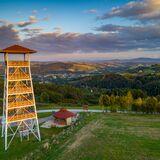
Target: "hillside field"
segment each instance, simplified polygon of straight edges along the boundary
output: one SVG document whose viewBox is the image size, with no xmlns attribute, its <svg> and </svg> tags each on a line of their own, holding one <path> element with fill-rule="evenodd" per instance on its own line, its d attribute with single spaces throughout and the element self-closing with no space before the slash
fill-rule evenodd
<svg viewBox="0 0 160 160">
<path fill-rule="evenodd" d="M 15 142 L 6 153 L 3 150 L 2 145 L 2 141 L 0 141 L 0 159 L 8 159 L 10 160 L 18 158 L 19 159 L 26 159 L 64 160 L 68 159 L 73 160 L 138 160 L 159 160 L 160 158 L 160 117 L 159 115 L 137 115 L 133 114 L 103 113 L 85 113 L 80 115 L 80 119 L 75 126 L 63 129 L 59 129 L 54 128 L 50 129 L 41 129 L 42 137 L 42 142 L 36 142 L 33 138 L 29 141 L 24 141 L 24 146 L 19 142 Z"/>
</svg>

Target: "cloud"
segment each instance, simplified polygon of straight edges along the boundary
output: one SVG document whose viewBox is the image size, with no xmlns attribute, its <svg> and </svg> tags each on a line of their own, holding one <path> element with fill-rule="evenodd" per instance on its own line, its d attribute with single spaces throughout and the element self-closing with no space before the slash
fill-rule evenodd
<svg viewBox="0 0 160 160">
<path fill-rule="evenodd" d="M 50 33 L 42 33 L 42 28 L 22 28 L 33 24 L 46 19 L 37 19 L 34 15 L 29 17 L 28 21 L 19 22 L 13 25 L 10 25 L 3 21 L 1 22 L 3 26 L 0 27 L 0 46 L 4 47 L 6 44 L 17 43 L 17 42 L 34 49 L 44 53 L 53 54 L 57 54 L 61 53 L 66 54 L 81 54 L 86 53 L 95 54 L 102 53 L 106 54 L 110 52 L 110 53 L 114 53 L 135 51 L 160 51 L 160 24 L 152 23 L 159 15 L 159 7 L 160 3 L 154 0 L 144 0 L 142 1 L 134 1 L 126 4 L 120 7 L 114 8 L 109 12 L 102 16 L 101 15 L 101 19 L 105 19 L 115 17 L 122 17 L 141 21 L 142 22 L 146 21 L 151 23 L 146 25 L 142 23 L 139 25 L 129 26 L 125 26 L 109 24 L 103 25 L 94 29 L 99 32 L 95 33 L 86 33 L 62 32 L 62 29 L 59 27 L 54 28 L 54 31 Z M 23 40 L 19 38 L 19 33 L 26 36 Z M 14 30 L 14 26 L 17 26 L 18 24 L 20 32 Z M 91 12 L 95 12 L 92 8 Z"/>
<path fill-rule="evenodd" d="M 103 25 L 99 27 L 96 27 L 95 29 L 96 31 L 109 32 L 113 32 L 118 31 L 122 29 L 122 26 L 110 24 L 105 24 L 107 25 Z M 127 28 L 127 27 L 126 26 L 126 28 Z"/>
<path fill-rule="evenodd" d="M 109 24 L 102 25 L 98 27 L 95 28 L 96 31 L 100 31 L 103 33 L 101 34 L 106 34 L 110 35 L 110 36 L 113 41 L 113 48 L 117 49 L 117 51 L 137 50 L 150 51 L 160 50 L 160 22 L 160 1 L 154 0 L 143 0 L 141 1 L 133 1 L 121 6 L 112 8 L 112 10 L 99 17 L 100 20 L 116 17 L 125 18 L 131 20 L 135 20 L 141 23 L 139 23 L 139 25 L 128 26 L 124 26 Z"/>
<path fill-rule="evenodd" d="M 60 27 L 56 27 L 54 28 L 55 32 L 62 33 L 62 28 Z"/>
<path fill-rule="evenodd" d="M 111 25 L 113 26 L 104 26 L 100 28 L 97 28 L 97 30 L 107 31 L 108 32 L 96 33 L 98 34 L 90 33 L 83 33 L 85 34 L 76 33 L 68 32 L 70 33 L 57 32 L 40 34 L 34 37 L 25 40 L 22 42 L 29 46 L 33 46 L 36 50 L 47 53 L 95 53 L 118 52 L 123 51 L 140 50 L 138 49 L 145 50 L 159 50 L 160 42 L 160 27 L 158 26 L 140 27 L 129 27 L 117 26 Z"/>
<path fill-rule="evenodd" d="M 26 21 L 20 21 L 22 22 L 18 22 L 18 27 L 25 27 L 34 23 L 31 22 L 29 21 L 24 22 Z"/>
<path fill-rule="evenodd" d="M 19 39 L 18 30 L 17 32 L 14 28 L 13 30 L 13 25 L 2 25 L 4 26 L 0 26 L 0 48 L 4 48 L 8 46 L 13 44 L 21 42 L 20 41 L 20 37 Z"/>
<path fill-rule="evenodd" d="M 37 16 L 29 16 L 29 21 L 33 22 L 31 23 L 36 23 L 38 21 L 36 17 Z"/>
<path fill-rule="evenodd" d="M 25 36 L 32 37 L 38 35 L 36 34 L 40 34 L 43 29 L 41 28 L 34 28 L 28 29 L 30 28 L 26 28 L 19 30 L 24 33 L 25 33 Z"/>
<path fill-rule="evenodd" d="M 85 10 L 84 13 L 95 14 L 98 12 L 97 9 L 88 9 L 90 10 Z"/>
<path fill-rule="evenodd" d="M 2 19 L 0 19 L 0 25 L 2 25 L 6 24 L 6 21 Z"/>
<path fill-rule="evenodd" d="M 50 33 L 41 33 L 42 29 L 38 28 L 29 29 L 25 28 L 20 30 L 22 32 L 26 34 L 28 38 L 23 40 L 19 38 L 19 32 L 15 30 L 13 25 L 0 26 L 0 48 L 4 48 L 10 45 L 18 43 L 27 47 L 32 48 L 46 55 L 54 55 L 61 54 L 78 55 L 83 54 L 83 57 L 85 57 L 84 54 L 91 54 L 96 55 L 101 54 L 111 54 L 128 52 L 132 54 L 137 53 L 147 52 L 145 51 L 151 52 L 155 51 L 157 53 L 160 49 L 160 27 L 155 25 L 149 26 L 137 26 L 133 27 L 131 26 L 109 25 L 105 25 L 95 29 L 102 32 L 96 34 L 92 33 L 83 33 L 85 34 L 69 32 L 65 33 L 61 31 L 61 28 L 57 27 L 54 32 Z M 119 58 L 124 55 L 119 54 Z M 103 56 L 106 57 L 108 56 Z"/>
<path fill-rule="evenodd" d="M 25 27 L 36 23 L 40 21 L 49 21 L 49 16 L 47 16 L 41 19 L 37 19 L 37 17 L 33 15 L 31 16 L 29 16 L 29 20 L 27 21 L 21 21 L 16 24 L 17 26 L 23 28 L 21 27 Z"/>
<path fill-rule="evenodd" d="M 116 35 L 118 37 L 123 37 L 123 39 L 127 41 L 127 40 L 132 41 L 146 41 L 146 40 L 150 41 L 151 44 L 152 42 L 152 40 L 156 40 L 160 42 L 160 25 L 151 25 L 129 26 L 124 26 L 108 24 L 107 25 L 103 25 L 95 29 L 98 31 L 100 31 L 112 33 Z"/>
<path fill-rule="evenodd" d="M 115 17 L 120 17 L 130 19 L 137 20 L 141 22 L 147 22 L 145 23 L 159 21 L 160 19 L 160 1 L 158 0 L 143 0 L 141 1 L 133 1 L 126 4 L 122 6 L 112 8 L 112 10 L 99 17 L 99 19 L 107 19 Z"/>
<path fill-rule="evenodd" d="M 0 25 L 15 25 L 13 24 L 8 21 L 4 19 L 0 19 Z"/>
<path fill-rule="evenodd" d="M 26 27 L 27 26 L 38 22 L 38 18 L 37 20 L 36 16 L 29 16 L 29 20 L 27 21 L 22 21 L 17 23 L 17 26 L 20 27 Z"/>
</svg>

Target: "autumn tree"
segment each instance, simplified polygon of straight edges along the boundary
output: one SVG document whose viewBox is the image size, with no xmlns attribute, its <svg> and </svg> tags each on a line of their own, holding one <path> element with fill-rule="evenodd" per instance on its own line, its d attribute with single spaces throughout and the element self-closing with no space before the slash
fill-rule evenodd
<svg viewBox="0 0 160 160">
<path fill-rule="evenodd" d="M 160 102 L 158 102 L 156 108 L 156 112 L 159 113 L 160 113 Z"/>
<path fill-rule="evenodd" d="M 140 112 L 141 110 L 142 104 L 143 102 L 142 98 L 138 97 L 140 98 L 138 98 L 135 100 L 134 101 L 132 105 L 132 111 Z"/>
<path fill-rule="evenodd" d="M 110 104 L 110 97 L 107 95 L 101 95 L 99 99 L 99 105 L 102 106 L 102 110 L 106 109 L 107 111 L 107 108 Z"/>
<path fill-rule="evenodd" d="M 146 107 L 146 113 L 154 113 L 156 111 L 156 107 L 158 103 L 157 98 L 155 97 L 148 97 L 146 100 L 146 105 L 145 103 Z"/>
</svg>

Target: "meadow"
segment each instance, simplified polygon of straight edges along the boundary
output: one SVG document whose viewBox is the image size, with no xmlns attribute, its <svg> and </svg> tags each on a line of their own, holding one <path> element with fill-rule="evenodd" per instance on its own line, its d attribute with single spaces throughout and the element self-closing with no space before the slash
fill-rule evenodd
<svg viewBox="0 0 160 160">
<path fill-rule="evenodd" d="M 10 159 L 8 160 L 17 159 L 44 159 L 49 160 L 53 159 L 58 160 L 64 160 L 68 159 L 73 160 L 79 159 L 80 160 L 125 160 L 143 160 L 141 159 L 150 160 L 160 160 L 160 151 L 159 153 L 160 145 L 160 119 L 159 115 L 132 114 L 106 113 L 84 113 L 80 115 L 80 119 L 75 126 L 67 127 L 69 128 L 59 129 L 58 128 L 44 129 L 40 128 L 42 136 L 42 142 L 37 142 L 32 137 L 30 141 L 23 140 L 23 145 L 17 138 L 6 153 L 4 152 L 2 146 L 2 138 L 0 142 L 1 146 L 0 151 L 0 159 Z"/>
</svg>

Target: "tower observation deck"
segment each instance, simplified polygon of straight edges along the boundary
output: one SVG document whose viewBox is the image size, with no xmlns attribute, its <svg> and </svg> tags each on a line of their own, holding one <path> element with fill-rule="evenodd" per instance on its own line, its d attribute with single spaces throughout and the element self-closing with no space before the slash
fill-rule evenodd
<svg viewBox="0 0 160 160">
<path fill-rule="evenodd" d="M 2 128 L 2 137 L 4 137 L 5 146 L 5 150 L 7 150 L 16 135 L 20 135 L 21 141 L 26 135 L 29 139 L 30 134 L 33 134 L 39 141 L 41 140 L 37 115 L 35 99 L 32 81 L 30 65 L 30 56 L 31 54 L 37 52 L 35 51 L 18 45 L 14 45 L 2 50 L 0 50 L 0 53 L 4 54 L 5 69 L 4 82 L 4 90 L 3 105 Z"/>
</svg>

